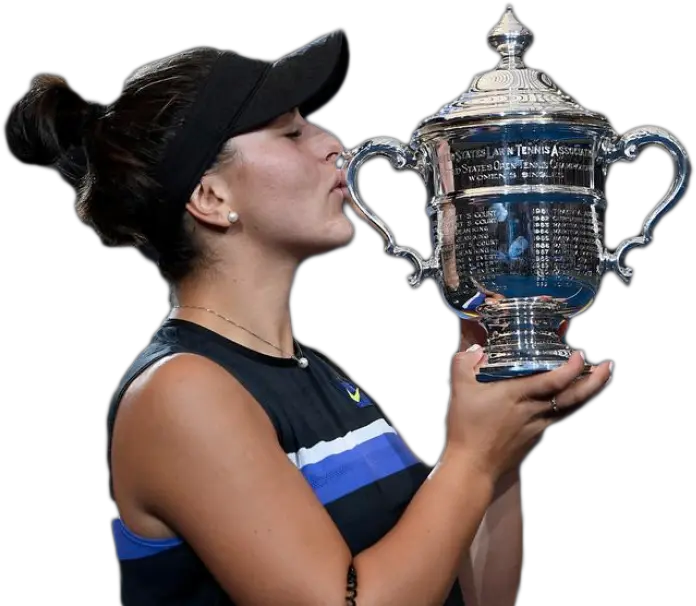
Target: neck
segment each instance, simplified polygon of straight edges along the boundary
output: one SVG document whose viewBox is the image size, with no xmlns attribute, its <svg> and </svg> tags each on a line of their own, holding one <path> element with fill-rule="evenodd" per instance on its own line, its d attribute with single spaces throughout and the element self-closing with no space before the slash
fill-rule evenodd
<svg viewBox="0 0 696 606">
<path fill-rule="evenodd" d="M 245 346 L 269 355 L 286 357 L 294 352 L 293 336 L 289 305 L 290 292 L 297 267 L 297 261 L 286 256 L 282 258 L 267 251 L 254 250 L 252 255 L 249 251 L 225 260 L 203 275 L 183 281 L 173 292 L 173 304 L 199 306 L 213 310 L 240 325 L 244 330 L 204 310 L 183 308 L 171 310 L 170 317 L 193 321 L 219 333 Z M 246 331 L 251 331 L 279 348 L 282 353 L 262 340 Z"/>
</svg>

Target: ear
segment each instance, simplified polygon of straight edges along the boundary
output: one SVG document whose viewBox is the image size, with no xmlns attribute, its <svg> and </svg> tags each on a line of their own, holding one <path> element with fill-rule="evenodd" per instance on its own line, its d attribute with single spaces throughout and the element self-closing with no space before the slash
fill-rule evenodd
<svg viewBox="0 0 696 606">
<path fill-rule="evenodd" d="M 192 194 L 185 208 L 196 218 L 203 223 L 225 228 L 229 227 L 228 214 L 233 207 L 229 186 L 221 176 L 216 174 L 203 175 L 200 182 Z"/>
</svg>

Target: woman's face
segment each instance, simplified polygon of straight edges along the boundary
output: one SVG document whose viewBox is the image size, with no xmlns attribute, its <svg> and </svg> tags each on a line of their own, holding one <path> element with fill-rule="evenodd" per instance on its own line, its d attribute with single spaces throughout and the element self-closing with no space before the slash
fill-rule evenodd
<svg viewBox="0 0 696 606">
<path fill-rule="evenodd" d="M 306 120 L 295 110 L 284 115 L 262 129 L 235 137 L 233 141 L 236 153 L 231 161 L 219 170 L 229 188 L 229 204 L 239 215 L 239 227 L 250 237 L 277 251 L 284 251 L 301 258 L 327 251 L 347 244 L 353 237 L 353 225 L 343 213 L 346 189 L 335 186 L 342 175 L 336 167 L 336 158 L 343 148 L 337 139 L 319 127 Z"/>
</svg>

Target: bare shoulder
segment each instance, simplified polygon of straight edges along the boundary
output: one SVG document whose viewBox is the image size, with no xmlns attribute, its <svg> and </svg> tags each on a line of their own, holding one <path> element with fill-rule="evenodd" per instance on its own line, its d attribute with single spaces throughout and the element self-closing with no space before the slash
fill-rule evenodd
<svg viewBox="0 0 696 606">
<path fill-rule="evenodd" d="M 168 396 L 178 393 L 183 389 L 185 394 L 191 391 L 198 392 L 202 389 L 219 388 L 233 389 L 241 387 L 234 377 L 218 364 L 206 357 L 191 353 L 177 353 L 161 359 L 145 370 L 133 381 L 123 398 L 122 405 L 128 406 L 129 401 L 138 400 L 144 391 L 149 395 Z"/>
<path fill-rule="evenodd" d="M 241 440 L 251 435 L 260 440 L 271 440 L 273 427 L 262 409 L 232 375 L 208 358 L 194 354 L 180 353 L 163 358 L 142 372 L 129 386 L 122 398 L 114 426 L 111 457 L 114 491 L 121 517 L 130 529 L 146 537 L 161 538 L 174 536 L 178 532 L 165 522 L 155 511 L 160 500 L 158 494 L 152 494 L 154 486 L 151 478 L 178 463 L 178 458 L 168 462 L 161 459 L 165 449 L 174 449 L 175 443 L 180 445 L 179 453 L 185 452 L 187 441 L 210 439 L 222 432 L 230 439 L 239 431 Z"/>
<path fill-rule="evenodd" d="M 253 423 L 255 432 L 275 439 L 274 427 L 261 407 L 241 384 L 226 370 L 208 358 L 194 354 L 180 353 L 165 358 L 155 363 L 135 379 L 124 395 L 119 408 L 118 418 L 121 425 L 128 425 L 131 438 L 137 439 L 140 431 L 150 434 L 152 427 L 166 423 L 170 430 L 178 426 L 187 428 L 187 434 L 203 430 L 209 433 L 220 421 L 226 425 L 244 418 L 246 423 Z M 230 427 L 221 427 L 218 431 L 227 431 Z M 163 433 L 159 438 L 168 437 Z"/>
<path fill-rule="evenodd" d="M 131 384 L 121 403 L 114 430 L 114 479 L 119 472 L 128 493 L 136 497 L 147 511 L 187 541 L 232 598 L 242 603 L 279 603 L 294 593 L 293 603 L 318 603 L 342 589 L 351 553 L 335 525 L 309 485 L 281 448 L 272 424 L 261 406 L 232 375 L 209 359 L 192 354 L 177 354 L 154 364 Z M 268 579 L 259 585 L 258 578 Z"/>
</svg>

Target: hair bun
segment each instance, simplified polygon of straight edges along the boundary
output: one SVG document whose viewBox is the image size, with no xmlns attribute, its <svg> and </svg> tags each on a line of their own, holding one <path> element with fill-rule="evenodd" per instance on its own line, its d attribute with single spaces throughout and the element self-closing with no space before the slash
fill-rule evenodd
<svg viewBox="0 0 696 606">
<path fill-rule="evenodd" d="M 21 162 L 46 166 L 57 165 L 61 173 L 71 184 L 86 172 L 86 160 L 82 142 L 88 125 L 107 108 L 99 104 L 87 102 L 70 88 L 65 79 L 56 75 L 42 74 L 33 78 L 29 91 L 13 106 L 6 124 L 6 136 L 10 150 Z"/>
</svg>

